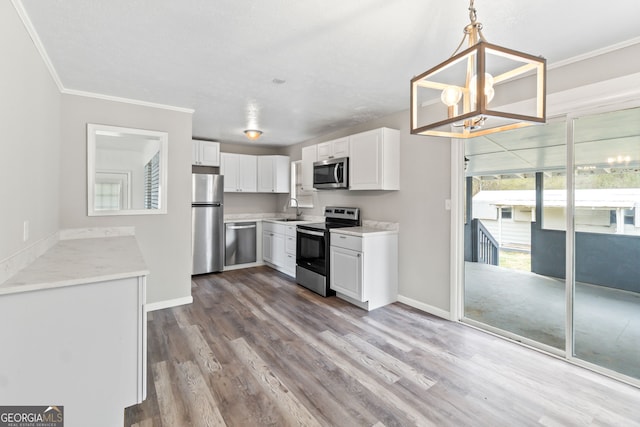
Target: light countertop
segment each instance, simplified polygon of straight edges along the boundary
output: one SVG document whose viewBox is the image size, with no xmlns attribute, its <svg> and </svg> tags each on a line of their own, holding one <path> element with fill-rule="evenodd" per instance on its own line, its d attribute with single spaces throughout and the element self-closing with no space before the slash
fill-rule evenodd
<svg viewBox="0 0 640 427">
<path fill-rule="evenodd" d="M 352 227 L 338 228 L 330 229 L 331 233 L 347 235 L 355 236 L 360 237 L 364 237 L 368 235 L 394 235 L 398 234 L 398 230 L 394 229 L 386 229 L 367 226 L 360 227 Z"/>
<path fill-rule="evenodd" d="M 61 240 L 45 253 L 28 266 L 17 273 L 0 285 L 0 295 L 55 288 L 148 275 L 149 273 L 134 236 L 108 237 Z"/>
<path fill-rule="evenodd" d="M 262 221 L 267 222 L 268 222 L 287 225 L 291 225 L 306 224 L 312 223 L 315 221 L 307 220 L 302 220 L 304 219 L 297 220 L 291 221 L 293 220 L 286 221 L 282 221 L 284 220 L 277 218 L 273 218 L 275 219 L 265 219 Z"/>
<path fill-rule="evenodd" d="M 283 218 L 293 219 L 291 216 L 284 216 L 275 214 L 271 214 L 235 214 L 225 215 L 224 223 L 226 223 L 258 222 L 259 221 L 276 223 L 281 224 L 294 225 L 318 222 L 324 222 L 324 217 L 320 217 L 317 220 L 315 217 L 302 219 L 293 221 L 282 221 Z"/>
</svg>

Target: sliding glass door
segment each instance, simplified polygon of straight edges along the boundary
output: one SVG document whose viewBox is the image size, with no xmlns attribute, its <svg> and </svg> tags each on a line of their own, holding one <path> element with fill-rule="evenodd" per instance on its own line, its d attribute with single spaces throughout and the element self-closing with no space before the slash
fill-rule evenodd
<svg viewBox="0 0 640 427">
<path fill-rule="evenodd" d="M 547 124 L 474 139 L 465 143 L 464 275 L 462 293 L 462 321 L 571 359 L 579 363 L 640 384 L 640 307 L 640 108 L 620 109 L 558 119 Z"/>
<path fill-rule="evenodd" d="M 574 237 L 573 242 L 575 266 L 574 271 L 574 284 L 573 320 L 574 338 L 573 355 L 577 358 L 632 377 L 640 379 L 640 117 L 640 107 L 585 116 L 574 119 L 574 184 L 573 199 Z"/>
<path fill-rule="evenodd" d="M 520 341 L 560 354 L 565 350 L 565 324 L 564 237 L 566 189 L 565 183 L 566 145 L 565 121 L 561 120 L 544 126 L 537 126 L 476 139 L 467 143 L 465 148 L 467 193 L 465 233 L 465 265 L 464 312 L 465 320 Z M 559 239 L 562 245 L 548 245 Z"/>
</svg>

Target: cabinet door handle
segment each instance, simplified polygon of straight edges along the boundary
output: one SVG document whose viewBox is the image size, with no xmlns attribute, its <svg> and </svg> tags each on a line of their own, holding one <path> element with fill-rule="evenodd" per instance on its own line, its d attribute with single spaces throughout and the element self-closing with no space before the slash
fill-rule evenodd
<svg viewBox="0 0 640 427">
<path fill-rule="evenodd" d="M 248 224 L 250 225 L 232 226 L 227 226 L 227 229 L 232 230 L 247 229 L 256 228 L 256 225 L 254 224 Z"/>
</svg>

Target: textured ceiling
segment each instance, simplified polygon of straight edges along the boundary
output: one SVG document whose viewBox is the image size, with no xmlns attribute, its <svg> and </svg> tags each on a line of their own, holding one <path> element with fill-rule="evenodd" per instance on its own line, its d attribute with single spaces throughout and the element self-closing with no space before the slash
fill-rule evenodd
<svg viewBox="0 0 640 427">
<path fill-rule="evenodd" d="M 409 79 L 449 57 L 462 38 L 462 30 L 468 21 L 467 0 L 304 0 L 17 0 L 23 5 L 65 89 L 76 90 L 194 109 L 193 136 L 227 142 L 247 142 L 241 131 L 255 127 L 265 131 L 257 145 L 290 145 L 346 127 L 409 108 Z M 546 57 L 550 64 L 637 37 L 640 3 L 636 0 L 618 0 L 609 7 L 590 6 L 583 0 L 539 0 L 527 2 L 508 0 L 479 0 L 474 2 L 487 39 L 492 43 Z"/>
</svg>

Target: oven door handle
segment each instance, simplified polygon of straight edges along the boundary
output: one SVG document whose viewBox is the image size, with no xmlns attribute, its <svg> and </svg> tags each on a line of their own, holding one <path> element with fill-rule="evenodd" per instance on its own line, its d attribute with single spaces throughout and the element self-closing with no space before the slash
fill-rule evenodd
<svg viewBox="0 0 640 427">
<path fill-rule="evenodd" d="M 324 237 L 324 233 L 322 232 L 306 230 L 302 229 L 298 229 L 297 232 L 304 234 L 307 234 L 315 236 Z"/>
</svg>

